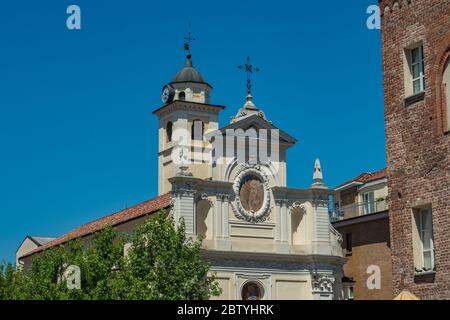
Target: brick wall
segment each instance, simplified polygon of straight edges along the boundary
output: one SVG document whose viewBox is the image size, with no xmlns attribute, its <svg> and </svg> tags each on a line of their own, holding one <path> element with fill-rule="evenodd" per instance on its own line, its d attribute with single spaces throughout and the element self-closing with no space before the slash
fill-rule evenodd
<svg viewBox="0 0 450 320">
<path fill-rule="evenodd" d="M 405 289 L 424 299 L 450 299 L 450 137 L 446 116 L 442 90 L 442 77 L 444 65 L 450 54 L 450 0 L 381 0 L 383 67 L 385 110 L 385 119 L 389 196 L 390 200 L 390 222 L 394 295 Z M 433 219 L 435 249 L 436 275 L 423 279 L 415 276 L 414 267 L 412 231 L 412 209 L 422 205 L 431 206 Z M 411 103 L 405 100 L 404 48 L 422 41 L 424 50 L 426 88 L 424 96 Z"/>
<path fill-rule="evenodd" d="M 344 275 L 351 278 L 355 281 L 354 286 L 354 296 L 355 300 L 376 300 L 380 299 L 389 300 L 393 299 L 392 282 L 392 272 L 390 242 L 389 229 L 389 221 L 387 217 L 365 222 L 357 222 L 341 227 L 339 225 L 345 222 L 337 222 L 334 225 L 344 238 L 343 246 L 344 252 L 346 247 L 346 234 L 351 232 L 352 244 L 352 254 L 347 256 L 347 261 L 344 267 Z M 369 290 L 366 284 L 367 280 L 370 275 L 367 272 L 367 268 L 371 265 L 375 265 L 380 267 L 381 275 L 381 288 Z M 367 217 L 360 217 L 352 220 L 362 220 Z M 373 215 L 382 215 L 378 213 Z"/>
</svg>

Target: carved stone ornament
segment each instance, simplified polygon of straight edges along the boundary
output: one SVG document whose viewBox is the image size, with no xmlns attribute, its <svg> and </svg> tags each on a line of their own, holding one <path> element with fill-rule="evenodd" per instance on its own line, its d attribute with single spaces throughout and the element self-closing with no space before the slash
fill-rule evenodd
<svg viewBox="0 0 450 320">
<path fill-rule="evenodd" d="M 318 207 L 328 207 L 329 203 L 329 201 L 326 195 L 314 194 L 312 204 L 313 202 L 313 206 Z"/>
<path fill-rule="evenodd" d="M 209 203 L 210 207 L 214 207 L 214 203 L 210 200 L 208 195 L 207 193 L 203 193 L 198 197 L 197 202 L 200 201 L 207 201 Z"/>
<path fill-rule="evenodd" d="M 233 186 L 233 190 L 235 194 L 235 198 L 232 203 L 232 207 L 236 217 L 243 220 L 253 223 L 256 223 L 265 221 L 270 213 L 270 192 L 269 181 L 266 175 L 261 170 L 260 165 L 243 164 L 238 171 Z"/>
<path fill-rule="evenodd" d="M 333 286 L 335 282 L 335 278 L 334 276 L 326 275 L 322 275 L 314 273 L 312 275 L 312 283 L 313 291 L 317 292 L 328 293 L 333 292 Z"/>
<path fill-rule="evenodd" d="M 337 231 L 331 223 L 329 223 L 330 231 L 336 242 L 337 241 L 340 246 L 343 242 L 343 238 L 341 234 Z"/>
<path fill-rule="evenodd" d="M 291 215 L 293 211 L 297 209 L 300 209 L 301 212 L 304 216 L 307 212 L 307 211 L 305 207 L 301 202 L 297 201 L 295 201 L 289 208 L 289 212 Z"/>
<path fill-rule="evenodd" d="M 169 206 L 168 217 L 174 217 L 174 214 L 175 198 L 172 197 L 171 202 L 170 200 Z"/>
</svg>

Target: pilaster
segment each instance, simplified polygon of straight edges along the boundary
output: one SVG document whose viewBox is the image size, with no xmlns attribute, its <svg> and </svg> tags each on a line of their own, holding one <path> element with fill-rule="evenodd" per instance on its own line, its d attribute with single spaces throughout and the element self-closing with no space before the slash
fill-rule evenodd
<svg viewBox="0 0 450 320">
<path fill-rule="evenodd" d="M 289 218 L 287 205 L 289 201 L 286 199 L 275 199 L 276 209 L 276 218 L 275 216 L 276 224 L 276 239 L 278 243 L 278 247 L 277 252 L 284 253 L 289 253 L 289 243 L 290 233 L 287 226 L 291 224 L 288 223 Z"/>
</svg>

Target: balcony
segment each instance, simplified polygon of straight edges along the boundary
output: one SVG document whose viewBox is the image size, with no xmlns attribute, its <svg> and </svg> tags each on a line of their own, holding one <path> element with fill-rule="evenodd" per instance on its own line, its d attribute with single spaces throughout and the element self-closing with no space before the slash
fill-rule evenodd
<svg viewBox="0 0 450 320">
<path fill-rule="evenodd" d="M 329 215 L 330 213 L 330 220 L 333 222 L 351 218 L 385 211 L 389 209 L 388 200 L 386 196 L 385 198 L 380 198 L 373 201 L 367 202 L 357 203 L 330 210 Z"/>
</svg>

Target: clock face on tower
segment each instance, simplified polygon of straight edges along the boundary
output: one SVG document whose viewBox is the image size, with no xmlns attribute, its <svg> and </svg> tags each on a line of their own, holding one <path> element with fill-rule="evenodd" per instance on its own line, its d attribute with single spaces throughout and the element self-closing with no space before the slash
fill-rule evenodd
<svg viewBox="0 0 450 320">
<path fill-rule="evenodd" d="M 163 103 L 166 104 L 170 102 L 172 102 L 173 99 L 175 94 L 175 91 L 173 87 L 169 85 L 165 85 L 163 88 L 161 98 Z"/>
</svg>

